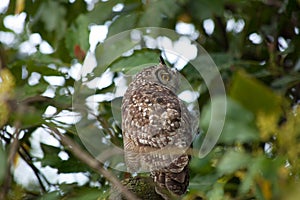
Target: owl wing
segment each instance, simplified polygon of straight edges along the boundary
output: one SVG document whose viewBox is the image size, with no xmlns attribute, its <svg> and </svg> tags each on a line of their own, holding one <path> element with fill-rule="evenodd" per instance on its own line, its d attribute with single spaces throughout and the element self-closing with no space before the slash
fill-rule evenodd
<svg viewBox="0 0 300 200">
<path fill-rule="evenodd" d="M 168 154 L 161 153 L 163 148 L 188 148 L 192 139 L 192 132 L 189 124 L 191 120 L 186 107 L 171 90 L 161 85 L 151 83 L 147 83 L 138 88 L 133 89 L 135 90 L 128 89 L 123 99 L 122 108 L 122 125 L 126 165 L 129 171 L 136 172 L 140 170 L 148 170 L 153 171 L 168 167 L 170 163 L 178 158 L 182 153 L 177 155 L 172 152 Z M 175 170 L 174 166 L 164 171 Z M 181 168 L 181 172 L 186 171 L 185 167 Z M 164 174 L 164 177 L 171 177 L 171 176 Z M 186 162 L 183 166 L 187 166 Z M 177 170 L 177 176 L 179 171 Z"/>
<path fill-rule="evenodd" d="M 152 83 L 146 83 L 139 88 L 132 90 L 128 89 L 123 99 L 122 108 L 122 128 L 124 136 L 131 139 L 135 145 L 144 145 L 154 147 L 161 148 L 167 145 L 176 145 L 174 146 L 183 145 L 177 142 L 187 137 L 190 138 L 190 133 L 188 124 L 189 122 L 189 116 L 185 114 L 187 110 L 185 106 L 172 91 L 161 85 Z"/>
<path fill-rule="evenodd" d="M 159 160 L 153 158 L 160 156 L 156 153 L 149 154 L 150 152 L 154 152 L 168 145 L 175 145 L 176 141 L 176 131 L 180 126 L 180 119 L 181 113 L 180 106 L 180 102 L 175 94 L 167 88 L 158 84 L 147 83 L 134 90 L 129 87 L 123 99 L 122 106 L 122 124 L 123 136 L 125 155 L 125 159 L 127 167 L 130 171 L 143 170 L 149 170 L 155 168 L 153 167 L 159 168 Z"/>
</svg>

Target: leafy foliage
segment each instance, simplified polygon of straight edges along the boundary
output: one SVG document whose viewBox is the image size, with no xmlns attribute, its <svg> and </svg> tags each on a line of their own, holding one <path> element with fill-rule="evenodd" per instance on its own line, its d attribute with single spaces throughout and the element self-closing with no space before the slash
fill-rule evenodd
<svg viewBox="0 0 300 200">
<path fill-rule="evenodd" d="M 119 112 L 119 108 L 112 107 L 111 101 L 117 100 L 116 96 L 97 102 L 95 111 L 99 115 L 88 122 L 81 119 L 90 119 L 90 108 L 82 98 L 72 102 L 79 92 L 86 98 L 95 94 L 99 96 L 116 92 L 117 81 L 123 73 L 131 75 L 140 70 L 144 63 L 156 63 L 160 52 L 146 46 L 134 49 L 137 44 L 125 37 L 111 45 L 101 42 L 94 51 L 98 66 L 86 74 L 86 80 L 74 75 L 76 67 L 83 69 L 82 62 L 90 47 L 89 39 L 92 25 L 103 25 L 107 26 L 107 38 L 133 28 L 148 27 L 158 27 L 176 30 L 179 34 L 202 45 L 216 63 L 224 81 L 227 93 L 227 113 L 222 133 L 214 149 L 205 157 L 200 159 L 194 154 L 190 165 L 191 173 L 189 190 L 184 199 L 294 199 L 300 195 L 298 182 L 300 169 L 299 161 L 300 87 L 300 17 L 300 2 L 293 0 L 282 1 L 276 0 L 261 1 L 209 0 L 112 0 L 89 3 L 79 0 L 72 1 L 66 0 L 50 1 L 17 0 L 10 2 L 7 8 L 0 15 L 0 181 L 0 199 L 106 199 L 111 187 L 104 176 L 93 171 L 85 162 L 78 160 L 72 149 L 62 144 L 53 131 L 53 127 L 79 144 L 83 150 L 86 146 L 76 131 L 76 124 L 97 125 L 112 143 L 122 146 L 121 130 L 119 126 L 120 119 L 112 115 Z M 198 94 L 198 103 L 201 112 L 200 125 L 202 135 L 193 143 L 195 148 L 200 145 L 209 125 L 212 113 L 209 90 L 204 86 L 203 77 L 198 76 L 188 62 L 181 72 Z M 104 73 L 112 73 L 110 84 L 103 83 L 95 89 L 86 84 Z M 9 18 L 21 16 L 26 13 L 23 31 L 15 31 L 8 23 Z M 31 184 L 18 179 L 18 171 L 23 170 L 31 176 Z M 80 174 L 84 177 L 80 180 L 62 180 L 57 177 Z M 125 179 L 127 174 L 109 169 L 121 179 Z M 192 31 L 185 33 L 180 28 L 180 23 L 190 27 Z M 173 45 L 178 38 L 169 38 Z M 45 51 L 45 45 L 50 47 L 50 51 Z M 93 129 L 86 129 L 88 135 Z M 161 35 L 157 31 L 156 38 Z"/>
</svg>

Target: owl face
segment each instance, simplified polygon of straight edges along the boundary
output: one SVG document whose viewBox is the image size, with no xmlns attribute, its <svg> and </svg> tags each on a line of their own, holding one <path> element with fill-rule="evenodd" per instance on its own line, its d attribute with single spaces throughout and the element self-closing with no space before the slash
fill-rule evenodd
<svg viewBox="0 0 300 200">
<path fill-rule="evenodd" d="M 135 85 L 139 86 L 144 83 L 154 83 L 165 86 L 171 90 L 175 93 L 178 88 L 180 80 L 179 78 L 179 74 L 176 70 L 172 69 L 161 63 L 157 65 L 149 67 L 144 69 L 135 76 L 133 81 Z"/>
</svg>

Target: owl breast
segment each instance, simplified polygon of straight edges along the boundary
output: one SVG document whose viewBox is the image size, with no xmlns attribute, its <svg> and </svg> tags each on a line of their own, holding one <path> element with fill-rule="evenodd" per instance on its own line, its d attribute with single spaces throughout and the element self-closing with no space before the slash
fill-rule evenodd
<svg viewBox="0 0 300 200">
<path fill-rule="evenodd" d="M 123 115 L 127 116 L 125 121 L 123 121 L 123 128 L 125 136 L 133 140 L 135 145 L 146 145 L 159 148 L 169 145 L 185 145 L 180 142 L 182 138 L 175 139 L 176 130 L 178 130 L 183 122 L 181 122 L 181 109 L 180 102 L 174 93 L 165 87 L 154 83 L 146 83 L 139 89 L 137 89 L 125 95 L 125 100 L 123 103 L 122 109 Z"/>
</svg>

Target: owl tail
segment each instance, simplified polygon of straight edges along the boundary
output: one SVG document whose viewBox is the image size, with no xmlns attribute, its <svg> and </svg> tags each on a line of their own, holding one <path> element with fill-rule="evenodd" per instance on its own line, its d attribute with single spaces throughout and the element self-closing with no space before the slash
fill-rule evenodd
<svg viewBox="0 0 300 200">
<path fill-rule="evenodd" d="M 158 194 L 162 196 L 165 200 L 174 199 L 180 199 L 181 195 L 185 194 L 189 183 L 189 170 L 188 166 L 189 160 L 190 159 L 188 155 L 181 155 L 181 156 L 171 163 L 169 166 L 162 169 L 151 172 L 151 175 L 156 185 L 155 189 Z"/>
</svg>

